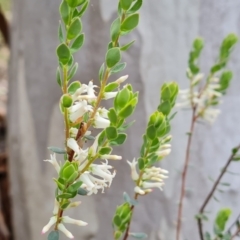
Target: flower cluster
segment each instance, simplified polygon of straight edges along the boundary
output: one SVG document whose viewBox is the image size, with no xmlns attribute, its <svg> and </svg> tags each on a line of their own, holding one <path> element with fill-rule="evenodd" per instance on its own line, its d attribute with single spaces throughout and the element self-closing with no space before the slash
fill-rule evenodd
<svg viewBox="0 0 240 240">
<path fill-rule="evenodd" d="M 205 86 L 201 91 L 198 91 L 194 90 L 194 86 L 200 83 L 204 76 L 203 74 L 198 74 L 193 78 L 190 89 L 180 90 L 179 93 L 179 97 L 180 101 L 176 105 L 177 107 L 188 108 L 193 108 L 195 109 L 195 113 L 197 117 L 200 117 L 210 123 L 214 123 L 216 119 L 220 113 L 220 110 L 215 107 L 217 104 L 221 102 L 220 99 L 222 97 L 223 93 L 218 90 L 221 88 L 220 81 L 220 79 L 216 77 L 209 78 L 208 82 Z"/>
<path fill-rule="evenodd" d="M 204 77 L 204 73 L 199 73 L 200 70 L 196 62 L 197 62 L 203 48 L 203 40 L 199 38 L 195 39 L 193 43 L 193 47 L 190 53 L 189 60 L 189 67 L 187 71 L 187 76 L 190 81 L 189 89 L 180 90 L 179 95 L 179 103 L 176 104 L 177 107 L 192 108 L 195 114 L 194 119 L 200 118 L 210 123 L 214 123 L 216 119 L 220 113 L 220 110 L 216 107 L 222 102 L 221 98 L 226 92 L 232 78 L 232 72 L 227 70 L 223 70 L 226 65 L 233 47 L 237 41 L 237 37 L 233 34 L 229 34 L 223 41 L 220 49 L 220 53 L 218 59 L 216 63 L 211 69 L 211 71 L 205 82 L 203 82 Z"/>
</svg>

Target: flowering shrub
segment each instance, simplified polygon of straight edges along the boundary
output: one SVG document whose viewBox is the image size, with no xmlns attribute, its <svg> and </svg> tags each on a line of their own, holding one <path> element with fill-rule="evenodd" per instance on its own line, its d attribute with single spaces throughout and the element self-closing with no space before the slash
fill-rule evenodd
<svg viewBox="0 0 240 240">
<path fill-rule="evenodd" d="M 130 48 L 135 41 L 132 41 L 125 45 L 121 45 L 121 36 L 129 34 L 137 27 L 139 20 L 139 10 L 142 5 L 142 0 L 119 0 L 118 15 L 111 25 L 110 34 L 110 39 L 104 61 L 99 70 L 99 84 L 90 80 L 88 84 L 84 84 L 79 81 L 71 81 L 77 72 L 78 66 L 74 59 L 74 54 L 82 48 L 85 38 L 81 19 L 88 8 L 89 0 L 62 0 L 60 7 L 61 22 L 59 26 L 59 39 L 60 43 L 56 51 L 59 63 L 57 70 L 57 82 L 63 92 L 59 102 L 59 107 L 65 122 L 65 149 L 54 147 L 48 147 L 54 153 L 45 161 L 51 163 L 57 172 L 54 181 L 56 185 L 53 214 L 46 226 L 42 230 L 43 234 L 54 228 L 48 235 L 48 240 L 59 240 L 59 230 L 69 238 L 74 239 L 73 234 L 64 227 L 67 223 L 85 227 L 88 223 L 83 220 L 77 220 L 65 215 L 65 210 L 79 206 L 80 202 L 74 200 L 78 195 L 87 196 L 103 192 L 112 185 L 116 172 L 110 162 L 114 160 L 121 160 L 122 156 L 114 155 L 114 147 L 124 144 L 127 137 L 126 130 L 133 124 L 127 120 L 133 114 L 137 104 L 139 95 L 133 88 L 130 83 L 124 84 L 130 76 L 123 76 L 114 81 L 110 82 L 109 77 L 121 71 L 126 67 L 126 63 L 121 61 L 122 54 Z M 232 72 L 225 69 L 232 49 L 238 40 L 234 34 L 230 34 L 224 40 L 220 48 L 219 56 L 203 84 L 204 75 L 200 71 L 197 61 L 203 48 L 203 40 L 199 38 L 194 41 L 192 50 L 189 59 L 189 67 L 187 71 L 187 76 L 190 82 L 189 89 L 179 91 L 177 83 L 173 82 L 163 84 L 161 88 L 159 105 L 156 111 L 151 114 L 143 136 L 143 142 L 139 156 L 127 162 L 131 170 L 131 177 L 135 184 L 132 198 L 124 192 L 124 203 L 117 207 L 113 219 L 113 238 L 126 240 L 129 236 L 138 239 L 148 238 L 146 234 L 141 232 L 135 233 L 131 232 L 130 226 L 134 210 L 139 196 L 144 196 L 151 193 L 153 188 L 163 189 L 165 179 L 168 177 L 168 171 L 155 165 L 171 153 L 171 122 L 176 113 L 172 114 L 178 94 L 180 100 L 175 106 L 180 107 L 186 107 L 192 109 L 192 121 L 188 137 L 185 163 L 182 175 L 182 183 L 177 223 L 176 240 L 180 239 L 183 200 L 185 195 L 185 186 L 188 164 L 190 159 L 189 155 L 195 123 L 199 120 L 213 123 L 220 111 L 217 107 L 226 91 L 232 78 Z M 202 221 L 207 219 L 204 209 L 220 181 L 231 161 L 239 159 L 238 153 L 239 145 L 233 151 L 227 163 L 216 182 L 213 188 L 196 217 L 198 221 L 200 237 L 208 240 L 212 239 L 210 233 L 206 233 L 203 238 Z M 231 213 L 230 209 L 226 208 L 219 211 L 214 224 L 215 239 L 230 240 L 240 232 L 239 227 L 233 235 L 230 231 L 224 232 L 226 223 Z M 111 101 L 112 105 L 109 109 L 102 107 L 103 101 Z M 64 155 L 64 162 L 60 163 L 58 154 Z M 92 130 L 97 128 L 97 134 L 93 137 Z M 91 146 L 88 147 L 84 144 L 88 141 Z"/>
</svg>

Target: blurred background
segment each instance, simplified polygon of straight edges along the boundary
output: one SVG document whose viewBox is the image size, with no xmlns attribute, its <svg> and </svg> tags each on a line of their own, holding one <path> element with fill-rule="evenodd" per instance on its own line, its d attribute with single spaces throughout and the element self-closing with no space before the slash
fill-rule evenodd
<svg viewBox="0 0 240 240">
<path fill-rule="evenodd" d="M 54 196 L 54 184 L 52 179 L 55 174 L 54 169 L 42 161 L 50 156 L 46 146 L 63 146 L 63 120 L 58 108 L 58 102 L 61 94 L 55 80 L 57 61 L 55 50 L 58 43 L 57 37 L 59 16 L 58 12 L 59 0 L 0 0 L 0 120 L 0 240 L 39 240 L 48 238 L 39 234 L 51 216 Z M 149 115 L 158 106 L 160 85 L 165 81 L 172 80 L 178 81 L 180 88 L 187 88 L 188 84 L 185 74 L 191 44 L 195 37 L 200 36 L 205 39 L 205 46 L 201 60 L 202 71 L 207 75 L 217 56 L 222 39 L 229 33 L 233 32 L 240 36 L 240 0 L 146 0 L 141 11 L 141 21 L 139 27 L 123 41 L 136 40 L 134 46 L 123 56 L 128 65 L 124 73 L 130 75 L 129 80 L 140 93 L 140 101 L 134 117 L 137 121 L 129 131 L 129 135 L 126 145 L 116 148 L 116 154 L 123 154 L 123 161 L 115 163 L 117 174 L 110 189 L 104 194 L 88 197 L 83 197 L 81 206 L 73 212 L 69 211 L 69 215 L 90 223 L 86 228 L 72 227 L 76 240 L 104 240 L 112 239 L 111 220 L 117 204 L 122 203 L 122 192 L 126 191 L 132 196 L 133 186 L 126 161 L 138 156 L 143 132 Z M 240 143 L 240 47 L 238 43 L 228 67 L 234 72 L 234 79 L 221 107 L 222 113 L 214 125 L 198 125 L 193 140 L 189 173 L 187 177 L 187 192 L 184 204 L 183 232 L 182 239 L 199 240 L 196 221 L 194 217 L 212 185 L 211 178 L 215 179 L 229 156 L 233 147 Z M 189 111 L 180 111 L 174 119 L 172 132 L 173 140 L 172 154 L 161 165 L 171 173 L 162 193 L 157 190 L 140 201 L 136 209 L 132 226 L 133 231 L 147 232 L 150 240 L 174 240 L 175 232 L 181 172 L 183 166 L 190 115 Z M 92 79 L 97 83 L 98 70 L 103 61 L 109 39 L 109 28 L 116 15 L 117 0 L 92 0 L 87 13 L 84 17 L 84 31 L 86 35 L 86 44 L 76 56 L 79 63 L 79 70 L 75 79 L 85 83 Z M 233 220 L 240 213 L 240 167 L 238 163 L 231 163 L 230 170 L 233 174 L 226 174 L 223 181 L 231 183 L 229 187 L 223 187 L 207 207 L 211 221 L 222 206 L 234 208 Z M 212 231 L 212 224 L 205 224 L 204 228 Z"/>
</svg>

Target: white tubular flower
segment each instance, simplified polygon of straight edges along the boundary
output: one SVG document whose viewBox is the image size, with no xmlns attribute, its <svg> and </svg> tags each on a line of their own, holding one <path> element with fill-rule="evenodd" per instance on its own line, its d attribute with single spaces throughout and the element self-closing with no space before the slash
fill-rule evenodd
<svg viewBox="0 0 240 240">
<path fill-rule="evenodd" d="M 145 195 L 145 191 L 138 186 L 137 185 L 134 189 L 134 192 L 141 195 Z"/>
<path fill-rule="evenodd" d="M 67 216 L 65 216 L 62 218 L 62 222 L 64 223 L 75 224 L 79 226 L 85 226 L 89 224 L 85 222 L 80 220 L 73 219 Z"/>
<path fill-rule="evenodd" d="M 100 116 L 98 112 L 97 112 L 94 118 L 93 126 L 98 129 L 104 129 L 110 126 L 110 122 L 109 120 L 104 118 Z"/>
<path fill-rule="evenodd" d="M 168 156 L 171 152 L 171 149 L 162 149 L 164 150 L 160 150 L 155 153 L 160 157 L 164 157 Z"/>
<path fill-rule="evenodd" d="M 204 77 L 204 74 L 202 73 L 200 73 L 196 75 L 191 82 L 191 85 L 194 86 L 198 84 Z"/>
<path fill-rule="evenodd" d="M 96 98 L 94 87 L 95 89 L 97 87 L 97 85 L 93 85 L 93 81 L 90 81 L 87 87 L 87 94 L 93 98 Z"/>
<path fill-rule="evenodd" d="M 103 99 L 107 100 L 113 98 L 115 98 L 118 93 L 117 91 L 115 92 L 105 92 L 103 96 Z"/>
<path fill-rule="evenodd" d="M 53 213 L 53 215 L 56 215 L 58 212 L 59 206 L 59 202 L 55 199 Z"/>
<path fill-rule="evenodd" d="M 91 164 L 91 171 L 94 175 L 99 176 L 99 177 L 104 179 L 105 181 L 109 182 L 109 188 L 110 186 L 112 181 L 116 174 L 115 170 L 113 173 L 112 173 L 108 170 L 113 168 L 112 166 L 108 165 L 108 162 L 106 161 L 107 163 L 101 165 L 95 164 Z"/>
<path fill-rule="evenodd" d="M 121 160 L 122 158 L 122 156 L 116 155 L 101 155 L 100 158 L 103 159 L 116 160 Z"/>
<path fill-rule="evenodd" d="M 81 117 L 87 112 L 90 111 L 90 113 L 93 109 L 94 108 L 90 105 L 88 105 L 86 100 L 82 100 L 84 101 L 77 102 L 76 104 L 69 108 L 69 113 L 70 113 L 69 117 L 71 121 L 71 122 L 75 122 L 76 121 Z"/>
<path fill-rule="evenodd" d="M 87 158 L 88 154 L 89 149 L 88 151 L 88 149 L 83 150 L 85 149 L 80 148 L 77 142 L 74 138 L 69 138 L 67 141 L 67 146 L 75 152 L 74 155 L 74 159 L 79 161 L 81 163 Z"/>
<path fill-rule="evenodd" d="M 67 207 L 71 208 L 79 206 L 81 203 L 81 201 L 76 201 L 78 202 L 73 202 Z"/>
<path fill-rule="evenodd" d="M 97 152 L 98 146 L 98 139 L 101 133 L 99 133 L 96 137 L 93 144 L 89 149 L 89 155 L 91 156 L 95 156 Z"/>
<path fill-rule="evenodd" d="M 54 216 L 50 218 L 50 220 L 47 225 L 43 227 L 42 232 L 42 234 L 44 234 L 55 224 L 57 220 L 57 216 Z"/>
<path fill-rule="evenodd" d="M 98 111 L 99 115 L 102 117 L 107 119 L 108 117 L 108 113 L 109 111 L 107 109 L 103 108 L 99 108 Z"/>
<path fill-rule="evenodd" d="M 142 180 L 140 184 L 140 187 L 144 189 L 159 188 L 161 191 L 164 184 L 164 179 L 168 178 L 168 176 L 164 175 L 168 173 L 168 171 L 163 169 L 159 168 L 153 166 L 153 167 L 145 169 L 143 174 L 142 176 Z"/>
<path fill-rule="evenodd" d="M 137 171 L 136 166 L 138 163 L 135 159 L 135 157 L 132 162 L 128 161 L 127 162 L 129 165 L 131 169 L 131 176 L 134 181 L 138 180 L 139 179 L 139 175 Z"/>
<path fill-rule="evenodd" d="M 74 138 L 71 138 L 67 139 L 67 146 L 75 152 L 75 154 L 77 154 L 78 155 L 80 150 L 79 147 L 78 143 L 77 142 Z"/>
<path fill-rule="evenodd" d="M 205 109 L 202 115 L 203 119 L 204 119 L 211 124 L 213 124 L 216 120 L 216 119 L 221 112 L 219 109 L 210 108 L 206 108 L 208 109 Z"/>
<path fill-rule="evenodd" d="M 49 161 L 48 159 L 43 161 L 48 162 L 49 162 L 53 165 L 57 172 L 58 174 L 60 170 L 60 167 L 58 161 L 57 163 L 55 152 L 54 154 L 50 154 L 50 158 L 51 158 Z"/>
<path fill-rule="evenodd" d="M 62 231 L 68 238 L 73 239 L 74 239 L 74 237 L 70 231 L 69 232 L 61 222 L 59 225 L 58 223 L 58 230 Z"/>
<path fill-rule="evenodd" d="M 81 86 L 72 96 L 73 101 L 76 101 L 79 95 L 80 96 L 82 94 L 87 92 L 87 90 L 88 86 L 86 84 L 82 84 Z"/>
<path fill-rule="evenodd" d="M 116 83 L 120 84 L 124 82 L 128 79 L 129 75 L 126 75 L 121 77 L 115 81 Z"/>
<path fill-rule="evenodd" d="M 181 108 L 191 107 L 192 105 L 192 103 L 196 103 L 198 98 L 197 99 L 198 95 L 198 92 L 191 92 L 191 90 L 190 89 L 186 89 L 184 90 L 179 90 L 179 97 L 180 101 L 176 104 L 176 107 L 183 107 Z"/>
<path fill-rule="evenodd" d="M 143 182 L 142 185 L 143 188 L 148 189 L 154 188 L 158 188 L 162 191 L 163 190 L 162 187 L 164 184 L 163 182 Z"/>
</svg>

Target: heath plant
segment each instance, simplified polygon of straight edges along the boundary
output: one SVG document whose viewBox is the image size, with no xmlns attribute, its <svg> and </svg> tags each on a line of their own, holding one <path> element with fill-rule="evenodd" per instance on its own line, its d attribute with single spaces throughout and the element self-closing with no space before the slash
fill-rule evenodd
<svg viewBox="0 0 240 240">
<path fill-rule="evenodd" d="M 72 80 L 78 69 L 78 64 L 74 59 L 74 55 L 83 47 L 85 40 L 83 29 L 82 18 L 90 5 L 90 0 L 62 0 L 59 10 L 61 19 L 58 31 L 59 44 L 56 50 L 59 63 L 56 73 L 57 82 L 62 92 L 59 102 L 59 106 L 64 122 L 65 148 L 49 147 L 52 153 L 46 161 L 52 164 L 56 171 L 54 178 L 56 188 L 52 215 L 48 223 L 42 229 L 43 234 L 49 231 L 48 240 L 60 240 L 59 231 L 63 232 L 68 238 L 73 239 L 73 234 L 66 228 L 66 224 L 75 224 L 84 228 L 88 223 L 83 220 L 76 220 L 65 214 L 67 209 L 78 207 L 81 202 L 76 200 L 78 195 L 89 197 L 94 194 L 103 193 L 110 187 L 116 173 L 110 161 L 122 160 L 122 156 L 114 154 L 114 147 L 124 144 L 127 138 L 126 130 L 134 123 L 127 120 L 134 112 L 138 102 L 139 93 L 127 81 L 130 76 L 126 75 L 112 81 L 108 79 L 126 68 L 126 63 L 121 61 L 123 54 L 133 45 L 134 40 L 125 45 L 121 43 L 121 37 L 130 34 L 138 25 L 140 17 L 139 11 L 143 4 L 142 0 L 119 0 L 116 19 L 112 22 L 110 30 L 110 41 L 106 47 L 106 53 L 99 71 L 98 81 L 90 81 L 86 84 L 79 81 Z M 232 72 L 226 68 L 232 50 L 238 39 L 234 34 L 229 34 L 221 44 L 219 55 L 206 78 L 200 71 L 198 60 L 204 45 L 201 37 L 195 40 L 190 54 L 187 75 L 189 82 L 189 89 L 179 91 L 177 82 L 164 83 L 161 88 L 158 108 L 150 116 L 145 130 L 143 134 L 143 141 L 140 153 L 131 161 L 125 161 L 129 166 L 132 180 L 135 185 L 132 192 L 132 198 L 125 192 L 123 194 L 124 202 L 116 208 L 112 221 L 113 233 L 113 239 L 120 239 L 125 240 L 131 237 L 138 239 L 148 238 L 144 232 L 131 232 L 131 221 L 139 198 L 151 194 L 153 188 L 163 189 L 165 180 L 168 176 L 168 170 L 160 168 L 158 163 L 171 153 L 171 122 L 177 113 L 173 110 L 179 93 L 179 100 L 176 106 L 191 109 L 192 113 L 191 125 L 188 134 L 188 139 L 185 162 L 183 167 L 176 232 L 176 240 L 180 240 L 184 198 L 187 172 L 190 159 L 190 151 L 195 125 L 200 121 L 213 124 L 220 111 L 218 107 L 231 82 Z M 198 223 L 200 240 L 231 240 L 240 233 L 240 227 L 234 228 L 239 222 L 239 216 L 230 228 L 226 230 L 226 225 L 232 210 L 227 208 L 219 210 L 214 223 L 214 237 L 209 232 L 204 233 L 202 221 L 207 219 L 205 208 L 212 197 L 232 161 L 240 160 L 238 153 L 240 146 L 233 148 L 232 153 L 196 216 Z M 112 106 L 108 109 L 103 106 L 105 101 L 110 101 Z"/>
</svg>

